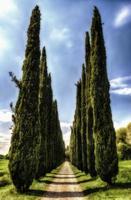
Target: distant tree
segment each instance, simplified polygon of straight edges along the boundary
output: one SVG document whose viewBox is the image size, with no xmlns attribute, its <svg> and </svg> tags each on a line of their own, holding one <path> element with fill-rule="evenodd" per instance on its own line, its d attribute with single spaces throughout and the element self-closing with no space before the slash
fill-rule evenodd
<svg viewBox="0 0 131 200">
<path fill-rule="evenodd" d="M 119 128 L 116 132 L 117 143 L 122 142 L 126 143 L 127 132 L 126 128 Z"/>
<path fill-rule="evenodd" d="M 127 126 L 127 139 L 126 137 L 127 143 L 131 144 L 131 124 L 130 122 Z"/>
<path fill-rule="evenodd" d="M 121 160 L 127 160 L 131 159 L 131 145 L 123 142 L 119 142 L 121 143 L 117 143 L 119 144 L 117 145 L 119 158 Z"/>
<path fill-rule="evenodd" d="M 97 172 L 101 179 L 109 184 L 113 183 L 112 182 L 112 178 L 116 176 L 118 172 L 118 161 L 116 145 L 116 140 L 115 131 L 113 125 L 111 110 L 110 106 L 109 87 L 109 83 L 107 75 L 106 64 L 106 53 L 103 35 L 102 25 L 101 18 L 100 14 L 97 8 L 95 6 L 91 30 L 91 43 L 92 41 L 91 50 L 91 64 L 92 68 L 91 87 L 91 93 L 93 112 L 93 128 L 95 139 L 95 160 L 96 168 Z"/>
<path fill-rule="evenodd" d="M 77 157 L 76 150 L 76 142 L 75 127 L 75 121 L 73 121 L 73 126 L 71 128 L 70 145 L 70 148 L 69 146 L 70 152 L 70 160 L 72 164 L 76 166 L 76 155 Z"/>
<path fill-rule="evenodd" d="M 40 29 L 40 11 L 38 5 L 33 9 L 28 30 L 28 37 L 25 55 L 25 59 L 23 65 L 23 74 L 21 82 L 19 89 L 19 94 L 17 102 L 15 108 L 15 119 L 13 131 L 11 141 L 10 153 L 9 158 L 9 169 L 12 181 L 18 191 L 23 193 L 27 191 L 32 183 L 33 179 L 35 176 L 38 163 L 38 155 L 39 145 L 38 145 L 40 141 L 38 125 L 38 102 L 39 80 L 39 73 L 40 51 L 40 41 L 39 37 Z M 17 83 L 16 77 L 14 81 Z"/>
</svg>

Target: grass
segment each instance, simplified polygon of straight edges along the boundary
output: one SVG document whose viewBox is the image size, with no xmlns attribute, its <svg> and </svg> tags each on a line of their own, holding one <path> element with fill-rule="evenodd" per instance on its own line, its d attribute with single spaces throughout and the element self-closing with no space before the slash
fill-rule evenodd
<svg viewBox="0 0 131 200">
<path fill-rule="evenodd" d="M 36 181 L 35 179 L 28 193 L 26 194 L 18 194 L 15 189 L 12 183 L 11 182 L 8 170 L 8 160 L 2 159 L 0 159 L 0 200 L 40 200 L 43 195 L 44 191 L 44 189 L 45 191 L 47 186 L 46 182 L 50 181 L 54 178 L 49 174 L 51 173 L 46 174 L 46 176 L 45 177 L 40 179 L 40 181 Z M 61 166 L 51 172 L 52 173 L 56 173 L 61 169 L 62 165 Z"/>
<path fill-rule="evenodd" d="M 131 200 L 131 160 L 127 161 L 120 161 L 119 164 L 119 173 L 115 185 L 109 188 L 108 186 L 107 188 L 107 184 L 101 181 L 100 178 L 94 178 L 94 179 L 79 170 L 73 166 L 72 167 L 73 170 L 76 175 L 78 182 L 81 186 L 84 192 L 85 196 L 85 198 L 83 199 L 94 200 Z"/>
</svg>

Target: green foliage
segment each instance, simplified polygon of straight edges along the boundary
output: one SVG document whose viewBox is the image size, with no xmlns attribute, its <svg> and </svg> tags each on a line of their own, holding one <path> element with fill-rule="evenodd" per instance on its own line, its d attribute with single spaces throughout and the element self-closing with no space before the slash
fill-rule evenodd
<svg viewBox="0 0 131 200">
<path fill-rule="evenodd" d="M 72 129 L 71 133 L 70 150 L 71 159 L 72 163 L 80 169 L 82 169 L 86 172 L 89 172 L 92 177 L 96 176 L 97 173 L 102 180 L 111 184 L 113 179 L 117 176 L 118 170 L 118 161 L 116 145 L 116 140 L 115 131 L 113 125 L 111 109 L 110 104 L 109 88 L 109 83 L 107 74 L 106 63 L 106 51 L 104 41 L 102 26 L 101 17 L 99 11 L 95 6 L 91 29 L 91 46 L 90 41 L 89 33 L 86 31 L 85 50 L 85 57 L 86 71 L 83 65 L 81 82 L 77 86 L 76 110 Z M 81 136 L 80 138 L 79 130 L 81 130 Z M 81 91 L 79 88 L 81 83 Z M 81 163 L 81 156 L 82 158 L 82 166 Z M 81 96 L 81 98 L 78 97 Z"/>
<path fill-rule="evenodd" d="M 76 128 L 75 126 L 76 130 L 75 130 L 76 132 L 76 167 L 77 165 L 78 169 L 82 169 L 82 151 L 81 136 L 81 79 L 77 84 L 77 88 L 76 103 L 75 119 L 75 121 L 76 125 L 75 123 Z"/>
<path fill-rule="evenodd" d="M 57 104 L 55 100 L 55 110 L 53 110 L 53 95 L 51 81 L 51 76 L 48 72 L 47 67 L 46 50 L 43 48 L 40 62 L 40 41 L 39 37 L 40 29 L 40 11 L 37 5 L 32 12 L 30 23 L 27 34 L 28 34 L 28 37 L 25 55 L 25 59 L 23 65 L 23 75 L 21 81 L 17 80 L 16 76 L 11 72 L 9 73 L 12 79 L 15 83 L 19 89 L 19 94 L 15 109 L 11 109 L 14 111 L 13 119 L 14 125 L 12 137 L 11 142 L 11 146 L 9 154 L 9 164 L 10 174 L 13 182 L 17 190 L 22 193 L 26 192 L 29 188 L 32 183 L 34 178 L 38 179 L 46 173 L 50 171 L 55 167 L 59 165 L 64 159 L 64 153 L 65 149 L 61 131 L 57 108 Z M 12 102 L 10 107 L 13 108 Z"/>
<path fill-rule="evenodd" d="M 106 64 L 106 53 L 103 35 L 101 17 L 97 8 L 95 6 L 94 11 L 94 13 L 92 22 L 91 33 L 91 43 L 92 41 L 91 50 L 91 65 L 92 69 L 91 80 L 91 93 L 93 113 L 93 122 L 94 120 L 93 128 L 95 139 L 95 159 L 96 169 L 98 174 L 102 180 L 109 183 L 109 185 L 112 181 L 112 178 L 116 176 L 118 172 L 118 160 L 117 155 L 116 144 L 115 131 L 113 126 L 111 110 L 110 106 L 109 87 L 109 83 L 107 75 Z"/>
<path fill-rule="evenodd" d="M 126 142 L 129 144 L 131 144 L 131 123 L 128 124 L 126 130 L 127 128 L 127 135 Z"/>
<path fill-rule="evenodd" d="M 70 155 L 69 146 L 67 146 L 67 148 L 65 150 L 65 158 L 68 160 L 70 160 Z"/>
<path fill-rule="evenodd" d="M 47 171 L 48 172 L 59 165 L 64 159 L 64 145 L 60 125 L 57 107 L 57 102 L 53 100 L 53 95 L 51 81 L 51 76 L 52 75 L 48 74 L 47 65 L 46 51 L 44 47 L 43 49 L 41 58 L 40 69 L 40 78 L 39 99 L 39 109 L 40 129 L 41 139 L 39 155 L 39 164 L 36 176 L 37 179 L 44 175 Z"/>
<path fill-rule="evenodd" d="M 38 178 L 42 176 L 46 173 L 48 168 L 47 163 L 47 150 L 46 145 L 47 147 L 48 128 L 48 123 L 47 125 L 48 119 L 47 120 L 48 114 L 48 78 L 49 74 L 48 76 L 47 66 L 46 55 L 46 51 L 45 46 L 42 51 L 40 66 L 40 76 L 39 93 L 39 126 L 41 142 L 40 141 L 39 159 L 39 163 L 36 175 L 36 178 Z"/>
<path fill-rule="evenodd" d="M 12 135 L 9 159 L 9 168 L 12 181 L 16 188 L 20 192 L 26 192 L 32 183 L 35 175 L 38 163 L 38 157 L 37 159 L 38 153 L 39 134 L 38 123 L 38 102 L 39 80 L 39 72 L 40 50 L 40 43 L 39 39 L 40 27 L 40 11 L 38 5 L 33 9 L 28 30 L 28 37 L 25 55 L 25 59 L 23 65 L 23 74 L 21 82 L 21 86 L 19 92 L 19 94 L 15 109 L 15 115 L 14 126 Z"/>
<path fill-rule="evenodd" d="M 126 128 L 120 128 L 116 131 L 116 135 L 117 143 L 122 142 L 126 143 L 127 132 Z"/>
<path fill-rule="evenodd" d="M 52 140 L 51 147 L 53 151 L 52 154 L 52 167 L 55 167 L 59 165 L 64 161 L 65 155 L 65 148 L 63 140 L 62 133 L 61 129 L 60 124 L 58 113 L 57 101 L 55 99 L 52 106 L 52 134 L 53 132 L 52 136 Z"/>
<path fill-rule="evenodd" d="M 0 153 L 0 159 L 4 159 L 4 155 L 1 155 Z"/>
<path fill-rule="evenodd" d="M 121 144 L 120 142 L 117 146 L 119 158 L 122 160 L 127 160 L 131 159 L 131 145 L 126 143 L 121 142 Z"/>
<path fill-rule="evenodd" d="M 75 122 L 73 122 L 73 127 L 71 127 L 71 130 L 70 143 L 69 149 L 70 153 L 70 160 L 73 165 L 76 165 L 76 142 L 75 127 Z"/>
<path fill-rule="evenodd" d="M 79 168 L 80 169 L 82 169 L 82 142 L 83 138 L 82 140 L 81 129 L 81 79 L 76 85 L 77 89 L 76 100 L 76 108 L 74 117 L 73 126 L 71 129 L 70 147 L 70 159 L 72 163 L 73 164 Z"/>
<path fill-rule="evenodd" d="M 83 63 L 82 70 L 82 74 L 81 89 L 81 137 L 82 153 L 82 170 L 86 172 L 88 172 L 87 159 L 87 142 L 86 127 L 87 126 L 86 119 L 86 72 L 84 64 Z"/>
<path fill-rule="evenodd" d="M 88 171 L 92 177 L 96 176 L 95 163 L 94 146 L 93 125 L 94 127 L 93 111 L 91 99 L 91 63 L 90 59 L 91 55 L 90 38 L 89 34 L 90 33 L 86 32 L 85 49 L 85 54 L 86 72 L 86 89 L 85 87 L 86 93 L 86 132 L 87 150 L 87 155 Z"/>
</svg>

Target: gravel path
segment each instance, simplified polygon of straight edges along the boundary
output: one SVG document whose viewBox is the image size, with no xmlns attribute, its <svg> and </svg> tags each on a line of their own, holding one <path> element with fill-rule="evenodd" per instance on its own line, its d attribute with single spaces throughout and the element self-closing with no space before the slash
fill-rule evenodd
<svg viewBox="0 0 131 200">
<path fill-rule="evenodd" d="M 54 178 L 51 182 L 47 187 L 47 189 L 44 194 L 44 197 L 40 200 L 48 200 L 46 199 L 52 200 L 58 199 L 57 200 L 76 200 L 82 200 L 84 199 L 82 190 L 80 186 L 77 182 L 77 179 L 76 179 L 74 174 L 69 164 L 70 163 L 66 161 L 63 165 L 63 166 L 59 173 L 57 174 L 52 174 Z"/>
</svg>

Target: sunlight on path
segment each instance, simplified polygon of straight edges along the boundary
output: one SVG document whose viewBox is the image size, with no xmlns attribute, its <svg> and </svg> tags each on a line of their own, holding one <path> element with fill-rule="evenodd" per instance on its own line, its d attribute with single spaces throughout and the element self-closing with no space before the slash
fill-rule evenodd
<svg viewBox="0 0 131 200">
<path fill-rule="evenodd" d="M 50 174 L 55 177 L 54 178 L 47 188 L 47 190 L 45 192 L 44 197 L 40 200 L 45 200 L 50 199 L 55 200 L 53 199 L 61 200 L 65 199 L 66 200 L 81 200 L 85 199 L 82 197 L 84 196 L 82 190 L 80 186 L 77 182 L 77 179 L 76 179 L 74 174 L 69 164 L 70 163 L 66 161 L 63 165 L 63 166 L 59 173 L 57 174 L 52 174 L 54 173 Z"/>
</svg>

